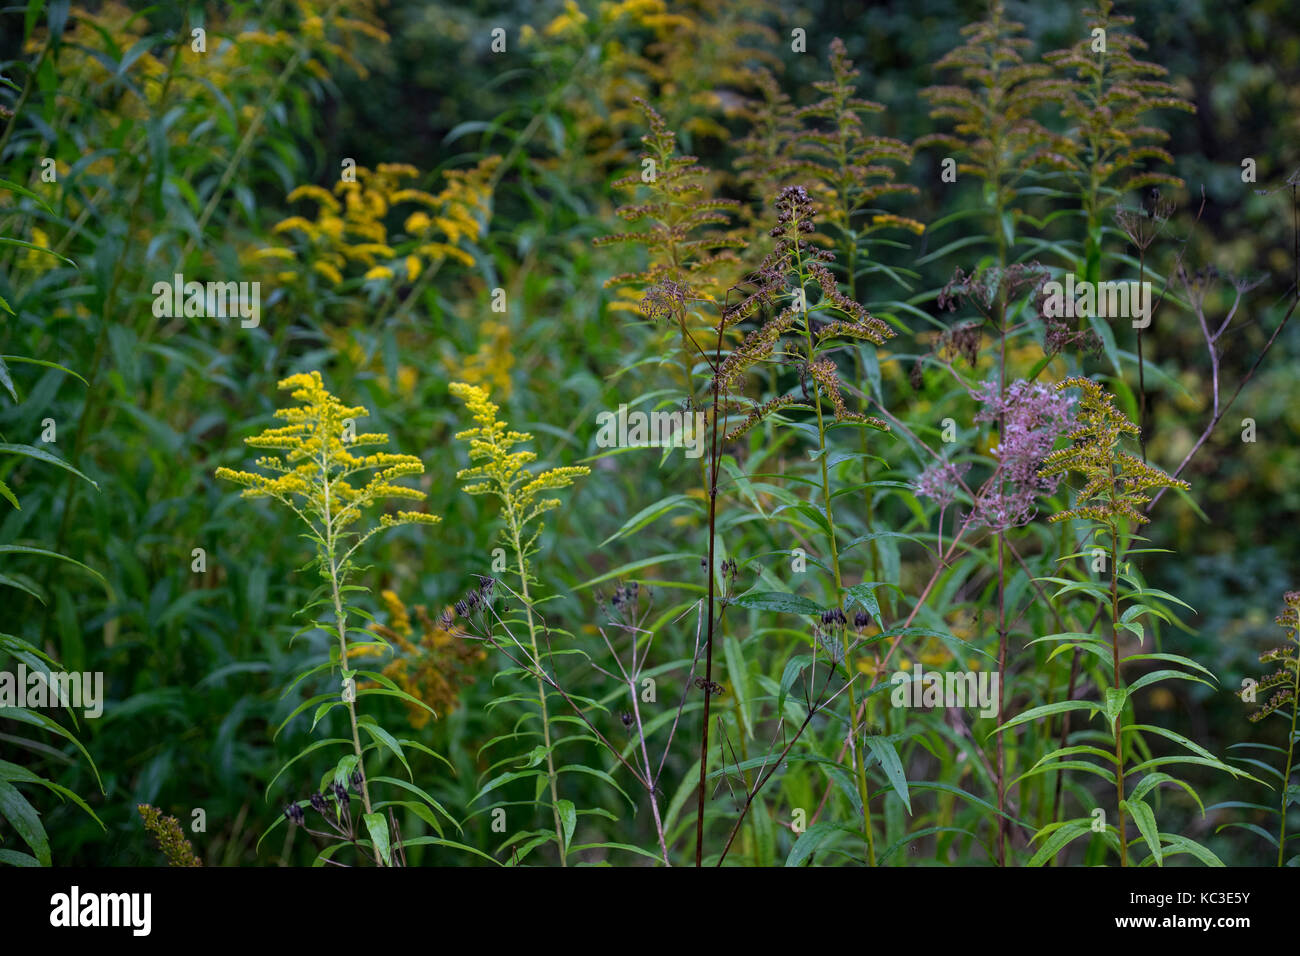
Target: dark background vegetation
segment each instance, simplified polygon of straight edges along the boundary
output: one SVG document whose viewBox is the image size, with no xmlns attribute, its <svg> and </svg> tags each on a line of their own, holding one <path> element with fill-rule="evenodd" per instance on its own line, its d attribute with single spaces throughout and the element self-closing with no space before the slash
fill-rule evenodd
<svg viewBox="0 0 1300 956">
<path fill-rule="evenodd" d="M 56 360 L 92 378 L 90 391 L 60 375 L 24 367 L 19 383 L 29 402 L 0 408 L 0 433 L 34 435 L 51 408 L 61 425 L 58 449 L 101 484 L 98 492 L 27 467 L 11 474 L 24 506 L 0 520 L 0 540 L 58 542 L 110 579 L 107 591 L 75 569 L 22 566 L 50 595 L 45 606 L 15 591 L 0 592 L 5 628 L 52 649 L 68 668 L 105 670 L 111 699 L 103 717 L 80 728 L 104 779 L 102 795 L 83 762 L 47 754 L 49 775 L 85 796 L 107 824 L 106 834 L 74 807 L 50 805 L 45 818 L 58 864 L 118 865 L 157 862 L 133 808 L 149 801 L 187 823 L 193 807 L 206 809 L 209 832 L 192 837 L 207 864 L 274 862 L 283 833 L 253 849 L 284 801 L 310 785 L 311 775 L 262 795 L 278 764 L 310 738 L 304 724 L 273 742 L 269 733 L 294 706 L 278 690 L 324 644 L 288 638 L 310 581 L 303 547 L 277 515 L 246 505 L 212 479 L 213 468 L 247 461 L 240 443 L 278 404 L 273 382 L 293 369 L 321 367 L 344 398 L 369 405 L 398 450 L 420 454 L 430 469 L 430 508 L 445 520 L 432 534 L 401 533 L 373 549 L 373 581 L 435 610 L 455 600 L 487 562 L 493 531 L 487 504 L 458 494 L 453 474 L 465 461 L 450 437 L 463 420 L 445 385 L 477 346 L 491 287 L 511 289 L 509 395 L 497 397 L 511 425 L 534 432 L 543 461 L 564 464 L 593 453 L 594 412 L 611 405 L 610 373 L 649 347 L 627 314 L 608 311 L 604 280 L 621 268 L 590 241 L 608 230 L 617 162 L 578 164 L 584 133 L 573 117 L 609 112 L 608 100 L 581 85 L 550 106 L 543 128 L 496 192 L 491 229 L 472 269 L 445 272 L 421 304 L 421 319 L 391 325 L 348 305 L 336 329 L 317 317 L 283 317 L 264 299 L 263 335 L 184 328 L 168 339 L 144 340 L 150 297 L 131 292 L 169 269 L 188 236 L 168 209 L 180 201 L 171 189 L 128 226 L 128 195 L 111 193 L 93 207 L 94 230 L 69 253 L 81 268 L 46 273 L 0 327 L 0 351 Z M 332 182 L 339 158 L 415 164 L 425 175 L 508 150 L 559 84 L 568 62 L 515 44 L 525 23 L 539 30 L 563 9 L 559 3 L 390 2 L 380 12 L 391 42 L 367 55 L 368 77 L 339 66 L 328 81 L 306 81 L 273 114 L 238 180 L 247 191 L 209 226 L 207 264 L 265 241 L 293 185 Z M 1120 5 L 1198 113 L 1160 115 L 1185 188 L 1171 236 L 1189 240 L 1189 262 L 1268 279 L 1249 295 L 1245 319 L 1226 347 L 1225 380 L 1234 389 L 1294 292 L 1296 234 L 1286 177 L 1300 167 L 1300 7 L 1289 1 L 1152 0 Z M 1295 381 L 1300 334 L 1292 324 L 1186 475 L 1207 521 L 1171 497 L 1151 531 L 1156 545 L 1177 551 L 1145 565 L 1150 578 L 1197 608 L 1163 638 L 1215 671 L 1225 689 L 1258 672 L 1257 652 L 1281 641 L 1273 622 L 1283 590 L 1300 586 L 1300 392 Z M 797 2 L 766 13 L 791 97 L 806 103 L 832 37 L 844 38 L 866 96 L 886 105 L 877 131 L 909 141 L 935 129 L 918 91 L 938 80 L 930 65 L 960 41 L 959 28 L 983 15 L 982 3 L 917 1 L 902 3 Z M 595 547 L 641 508 L 676 488 L 654 469 L 598 467 L 548 519 L 544 573 L 559 598 L 546 609 L 555 624 L 579 634 L 594 618 L 586 580 L 641 556 L 698 547 L 698 520 L 662 521 L 606 550 Z M 1149 356 L 1188 390 L 1153 389 L 1153 461 L 1176 465 L 1209 416 L 1204 348 L 1192 316 L 1169 311 L 1158 320 Z M 466 806 L 484 769 L 476 748 L 500 726 L 483 707 L 494 687 L 488 670 L 431 737 L 461 773 L 429 787 L 450 805 Z M 1180 689 L 1155 716 L 1216 752 L 1259 734 L 1230 693 Z M 901 177 L 921 190 L 894 210 L 926 222 L 980 199 L 977 183 L 939 184 L 935 152 L 923 150 Z M 1072 43 L 1081 22 L 1076 3 L 1007 3 L 1039 53 Z M 1195 819 L 1189 825 L 1230 864 L 1260 861 L 1254 837 Z M 736 138 L 683 129 L 680 143 L 712 169 L 728 170 Z M 21 126 L 0 160 L 4 178 L 27 183 L 40 127 Z M 0 11 L 0 73 L 18 77 L 23 9 Z M 227 141 L 185 171 L 205 197 L 231 148 Z M 53 108 L 59 158 L 70 163 L 102 146 L 64 128 Z M 952 274 L 952 257 L 925 265 L 917 290 L 938 290 Z M 1206 801 L 1254 798 L 1210 775 L 1198 781 Z M 133 4 L 157 32 L 176 28 L 177 10 Z M 401 364 L 416 369 L 415 390 L 399 397 L 387 387 Z M 192 547 L 207 547 L 213 570 L 199 583 L 188 567 Z M 492 27 L 507 27 L 513 53 L 499 58 L 488 51 Z M 222 15 L 258 22 L 264 5 L 227 4 Z M 466 821 L 466 843 L 491 844 L 484 817 Z M 808 29 L 808 55 L 789 53 L 789 29 Z M 635 152 L 639 126 L 623 122 L 624 156 Z M 1257 159 L 1258 183 L 1241 183 L 1241 160 Z M 1257 420 L 1258 442 L 1240 442 L 1240 420 Z M 893 384 L 901 408 L 910 400 L 903 371 Z M 714 120 L 738 135 L 742 122 L 714 110 Z M 648 842 L 645 819 L 626 819 L 641 843 Z M 246 102 L 256 103 L 259 80 L 247 77 Z M 178 118 L 192 127 L 203 120 L 198 109 Z M 1191 220 L 1202 193 L 1207 203 L 1199 224 Z M 311 860 L 302 839 L 290 858 Z"/>
</svg>

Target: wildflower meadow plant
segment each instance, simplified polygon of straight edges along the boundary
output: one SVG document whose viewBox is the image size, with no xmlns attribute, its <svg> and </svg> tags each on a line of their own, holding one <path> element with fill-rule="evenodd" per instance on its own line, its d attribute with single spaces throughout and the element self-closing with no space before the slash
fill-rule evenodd
<svg viewBox="0 0 1300 956">
<path fill-rule="evenodd" d="M 1052 822 L 1039 829 L 1033 839 L 1042 843 L 1030 863 L 1044 863 L 1077 837 L 1100 832 L 1123 866 L 1130 865 L 1131 845 L 1126 821 L 1131 818 L 1149 853 L 1148 861 L 1160 867 L 1168 856 L 1186 853 L 1205 861 L 1217 860 L 1211 851 L 1185 835 L 1160 830 L 1148 799 L 1154 790 L 1164 784 L 1190 789 L 1186 781 L 1157 768 L 1185 764 L 1214 767 L 1235 777 L 1250 777 L 1179 733 L 1155 725 L 1125 722 L 1138 691 L 1164 681 L 1183 680 L 1214 686 L 1213 672 L 1181 654 L 1143 651 L 1122 656 L 1121 641 L 1130 632 L 1141 644 L 1145 641 L 1144 616 L 1169 620 L 1168 604 L 1187 605 L 1172 594 L 1148 586 L 1134 567 L 1133 556 L 1150 551 L 1132 545 L 1146 540 L 1134 531 L 1151 520 L 1139 509 L 1152 500 L 1147 493 L 1155 489 L 1190 487 L 1123 449 L 1122 440 L 1136 436 L 1139 429 L 1115 406 L 1113 398 L 1094 380 L 1076 377 L 1057 383 L 1056 390 L 1080 389 L 1079 415 L 1069 434 L 1072 445 L 1047 455 L 1039 472 L 1045 479 L 1077 473 L 1085 483 L 1076 491 L 1074 504 L 1051 515 L 1048 521 L 1085 521 L 1092 538 L 1105 546 L 1100 562 L 1109 579 L 1098 582 L 1049 577 L 1045 580 L 1060 585 L 1055 599 L 1076 593 L 1097 604 L 1097 618 L 1109 621 L 1109 640 L 1090 633 L 1063 633 L 1037 639 L 1055 644 L 1054 654 L 1077 649 L 1095 655 L 1112 678 L 1101 701 L 1067 700 L 1030 709 L 1004 724 L 998 730 L 1074 709 L 1105 717 L 1106 732 L 1080 731 L 1072 738 L 1079 742 L 1044 755 L 1023 777 L 1059 766 L 1097 775 L 1114 786 L 1116 822 L 1110 825 L 1105 815 Z M 1143 735 L 1164 737 L 1190 753 L 1144 759 L 1133 755 L 1149 753 Z M 1162 664 L 1128 684 L 1123 678 L 1123 664 Z"/>
<path fill-rule="evenodd" d="M 1247 679 L 1242 692 L 1243 700 L 1259 705 L 1249 716 L 1250 721 L 1257 724 L 1276 714 L 1284 730 L 1283 747 L 1256 742 L 1234 744 L 1230 749 L 1261 753 L 1261 758 L 1236 756 L 1231 759 L 1276 778 L 1279 804 L 1277 808 L 1251 804 L 1241 804 L 1246 809 L 1264 812 L 1276 818 L 1277 836 L 1252 823 L 1233 821 L 1223 827 L 1242 827 L 1262 837 L 1277 847 L 1277 866 L 1294 866 L 1300 863 L 1300 856 L 1287 857 L 1289 821 L 1293 806 L 1300 806 L 1300 784 L 1292 783 L 1297 767 L 1296 754 L 1300 739 L 1300 614 L 1300 591 L 1289 591 L 1284 594 L 1284 608 L 1275 623 L 1284 630 L 1287 643 L 1260 653 L 1261 664 L 1276 665 L 1275 669 L 1259 680 Z M 1266 762 L 1267 758 L 1282 762 L 1282 771 Z"/>
<path fill-rule="evenodd" d="M 219 468 L 216 477 L 244 486 L 243 498 L 268 498 L 289 509 L 307 527 L 306 536 L 315 546 L 314 564 L 324 581 L 323 595 L 302 610 L 308 615 L 321 606 L 333 612 L 333 623 L 314 618 L 307 628 L 334 632 L 338 642 L 330 649 L 326 668 L 339 677 L 340 690 L 312 698 L 295 710 L 280 728 L 302 711 L 315 704 L 313 728 L 337 706 L 346 708 L 352 737 L 330 739 L 329 744 L 351 747 L 351 753 L 340 758 L 331 773 L 336 817 L 346 808 L 346 786 L 354 776 L 363 801 L 366 840 L 349 831 L 351 841 L 359 848 L 367 847 L 378 865 L 392 865 L 394 840 L 387 821 L 372 802 L 364 755 L 370 749 L 385 748 L 406 763 L 399 741 L 373 721 L 358 718 L 357 699 L 368 694 L 391 694 L 423 709 L 433 710 L 382 675 L 357 670 L 349 658 L 348 595 L 365 589 L 351 582 L 357 570 L 352 556 L 377 532 L 405 525 L 434 525 L 441 517 L 412 510 L 385 512 L 368 528 L 361 524 L 385 500 L 421 501 L 425 492 L 396 482 L 423 473 L 424 465 L 416 456 L 384 452 L 355 454 L 354 450 L 385 444 L 390 440 L 384 433 L 356 433 L 356 420 L 369 414 L 363 406 L 347 406 L 327 390 L 320 372 L 294 374 L 278 383 L 298 404 L 274 413 L 287 423 L 244 440 L 250 447 L 274 452 L 255 461 L 267 474 Z M 379 682 L 383 687 L 357 689 L 357 675 Z M 323 668 L 317 665 L 297 676 L 290 688 Z M 365 729 L 372 741 L 363 748 L 359 728 Z M 356 476 L 368 476 L 363 485 Z"/>
<path fill-rule="evenodd" d="M 1292 578 L 1296 383 L 1286 362 L 1300 305 L 1300 173 L 1289 84 L 1300 64 L 1286 3 L 1082 4 L 897 4 L 877 17 L 827 0 L 557 0 L 539 5 L 370 0 L 217 5 L 27 2 L 0 8 L 0 595 L 0 865 L 203 864 L 208 880 L 237 865 L 1152 867 L 1296 862 L 1300 600 Z M 59 707 L 50 692 L 85 676 L 104 707 Z M 1280 645 L 1255 655 L 1272 628 L 1267 595 L 1283 595 Z"/>
<path fill-rule="evenodd" d="M 509 550 L 528 632 L 527 647 L 515 642 L 519 650 L 527 654 L 528 666 L 523 670 L 543 671 L 550 656 L 549 647 L 545 652 L 538 640 L 545 626 L 534 609 L 536 580 L 528 558 L 535 553 L 542 528 L 539 517 L 562 504 L 559 498 L 543 496 L 548 492 L 569 488 L 575 479 L 591 473 L 587 466 L 563 466 L 539 471 L 529 468 L 536 460 L 536 452 L 514 449 L 517 445 L 533 440 L 530 434 L 512 430 L 498 418 L 499 407 L 490 401 L 485 388 L 453 381 L 450 386 L 451 394 L 464 402 L 476 425 L 457 433 L 456 439 L 468 442 L 471 467 L 457 472 L 457 479 L 468 482 L 463 489 L 469 495 L 491 495 L 499 500 L 504 521 L 501 536 Z M 535 674 L 542 741 L 540 753 L 545 762 L 545 778 L 550 793 L 555 839 L 561 865 L 565 864 L 576 812 L 571 801 L 562 802 L 559 793 L 559 774 L 570 768 L 557 766 L 554 751 L 559 742 L 554 737 L 547 683 L 541 673 Z"/>
</svg>

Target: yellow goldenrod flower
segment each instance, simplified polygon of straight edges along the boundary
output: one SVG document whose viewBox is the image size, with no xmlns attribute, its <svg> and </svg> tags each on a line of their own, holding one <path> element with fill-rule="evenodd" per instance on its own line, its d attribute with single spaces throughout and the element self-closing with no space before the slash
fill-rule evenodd
<svg viewBox="0 0 1300 956">
<path fill-rule="evenodd" d="M 569 487 L 575 478 L 589 474 L 591 470 L 584 466 L 558 467 L 534 474 L 527 467 L 537 459 L 533 451 L 511 451 L 515 445 L 532 440 L 533 435 L 510 430 L 507 424 L 496 419 L 499 407 L 489 400 L 487 389 L 462 382 L 452 382 L 449 387 L 452 394 L 466 403 L 477 426 L 457 433 L 455 439 L 469 442 L 469 459 L 475 466 L 457 472 L 457 480 L 472 481 L 463 489 L 470 494 L 492 494 L 502 501 L 512 537 L 521 545 L 523 527 L 536 517 L 560 504 L 559 498 L 539 498 L 541 492 Z"/>
<path fill-rule="evenodd" d="M 906 217 L 889 214 L 879 214 L 872 217 L 872 227 L 879 227 L 894 226 L 906 229 L 918 235 L 924 233 L 925 225 L 919 221 Z"/>
<path fill-rule="evenodd" d="M 407 234 L 414 236 L 419 236 L 426 232 L 430 227 L 432 222 L 429 216 L 422 211 L 418 211 L 408 216 L 404 224 L 404 228 Z"/>
<path fill-rule="evenodd" d="M 244 440 L 249 447 L 277 452 L 257 459 L 256 464 L 270 475 L 221 467 L 215 477 L 244 486 L 243 497 L 271 498 L 291 509 L 308 525 L 321 548 L 322 556 L 333 555 L 344 537 L 358 537 L 337 564 L 344 564 L 357 547 L 380 529 L 414 523 L 434 524 L 440 517 L 410 510 L 382 515 L 377 526 L 362 534 L 347 531 L 368 508 L 390 498 L 424 500 L 423 491 L 395 483 L 396 479 L 424 473 L 423 463 L 415 456 L 389 453 L 355 454 L 356 450 L 389 442 L 386 433 L 356 433 L 355 420 L 369 415 L 366 408 L 345 406 L 326 389 L 319 371 L 289 376 L 278 384 L 301 404 L 277 410 L 275 416 L 286 423 Z M 361 474 L 369 476 L 364 486 L 351 483 Z"/>
</svg>

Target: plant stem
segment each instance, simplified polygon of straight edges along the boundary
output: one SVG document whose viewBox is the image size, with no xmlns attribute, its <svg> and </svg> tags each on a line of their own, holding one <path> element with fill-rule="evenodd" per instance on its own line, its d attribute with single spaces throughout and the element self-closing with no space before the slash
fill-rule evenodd
<svg viewBox="0 0 1300 956">
<path fill-rule="evenodd" d="M 814 380 L 814 403 L 818 422 L 819 454 L 823 506 L 829 529 L 828 542 L 835 587 L 835 606 L 843 612 L 842 578 L 835 532 L 827 455 L 826 430 L 819 387 Z M 862 807 L 864 832 L 867 848 L 867 859 L 870 866 L 875 866 L 874 836 L 865 764 L 858 742 L 860 724 L 854 690 L 851 681 L 848 688 L 850 720 L 850 756 L 855 774 L 858 794 Z M 801 253 L 795 249 L 800 281 L 800 294 L 810 367 L 815 359 L 816 352 L 808 310 Z M 845 640 L 845 666 L 851 679 L 852 674 L 846 635 Z"/>
<path fill-rule="evenodd" d="M 703 861 L 704 813 L 706 800 L 707 766 L 712 688 L 712 661 L 715 620 L 714 610 L 716 577 L 715 570 L 717 479 L 719 456 L 718 436 L 720 395 L 720 383 L 716 373 L 712 380 L 712 410 L 709 485 L 709 524 L 707 558 L 707 574 L 708 588 L 706 609 L 707 625 L 705 648 L 704 704 L 697 803 L 696 836 L 696 866 L 701 868 Z M 726 322 L 725 315 L 720 318 L 718 325 L 717 354 L 720 358 Z"/>
<path fill-rule="evenodd" d="M 506 495 L 503 499 L 506 505 L 506 514 L 521 583 L 521 594 L 526 616 L 530 641 L 530 648 L 540 672 L 542 665 L 537 639 L 535 618 L 532 612 L 521 527 L 510 496 Z M 552 742 L 545 682 L 539 674 L 537 684 L 546 758 L 547 774 L 552 803 L 553 817 L 561 866 L 567 867 L 563 829 L 558 807 L 558 786 L 552 751 Z"/>
<path fill-rule="evenodd" d="M 1118 584 L 1118 557 L 1117 530 L 1113 522 L 1110 527 L 1111 547 L 1110 551 L 1112 640 L 1113 686 L 1117 693 L 1120 689 L 1119 629 Z M 1122 804 L 1125 798 L 1124 761 L 1122 738 L 1122 719 L 1123 713 L 1122 709 L 1115 716 L 1114 728 L 1116 763 L 1116 783 L 1118 818 L 1117 830 L 1120 844 L 1121 866 L 1127 868 L 1128 860 L 1126 833 L 1126 819 Z M 1112 501 L 1117 495 L 1115 483 L 1112 477 Z"/>
<path fill-rule="evenodd" d="M 666 866 L 671 866 L 668 853 L 661 816 L 656 795 L 656 778 L 649 758 L 642 719 L 640 715 L 636 681 L 632 676 L 629 680 L 629 688 L 642 756 L 645 768 L 647 793 L 655 824 L 656 832 L 663 860 Z M 632 658 L 635 665 L 635 644 Z"/>
<path fill-rule="evenodd" d="M 1003 535 L 1001 531 L 994 536 L 997 559 L 998 586 L 997 591 L 998 615 L 998 662 L 999 676 L 998 717 L 999 727 L 1006 721 L 1005 709 L 1006 687 L 1007 633 L 1005 607 L 1005 553 L 1003 545 Z M 1005 750 L 1004 743 L 1005 733 L 997 733 L 996 749 L 998 825 L 997 849 L 999 865 L 1006 867 L 1006 847 L 1007 823 L 1005 813 L 1006 792 L 1005 781 Z"/>
<path fill-rule="evenodd" d="M 1297 718 L 1300 714 L 1300 663 L 1296 665 L 1291 704 L 1292 715 L 1288 739 L 1286 767 L 1282 780 L 1281 791 L 1282 789 L 1279 825 L 1279 845 L 1277 866 L 1281 868 L 1284 864 L 1284 854 L 1287 837 L 1287 816 L 1290 793 L 1290 781 L 1293 767 L 1297 726 Z"/>
<path fill-rule="evenodd" d="M 333 604 L 335 609 L 340 658 L 339 663 L 341 672 L 346 673 L 348 666 L 348 650 L 346 632 L 346 617 L 341 598 L 340 571 L 337 559 L 338 538 L 332 515 L 331 488 L 328 458 L 328 440 L 323 445 L 320 463 L 323 483 L 325 512 L 325 546 Z M 357 769 L 361 777 L 361 791 L 366 814 L 372 814 L 372 809 L 359 734 L 355 702 L 355 692 L 350 697 L 344 693 L 344 701 L 349 715 L 354 753 L 357 759 Z M 381 867 L 385 865 L 378 847 L 374 845 L 376 863 Z"/>
</svg>

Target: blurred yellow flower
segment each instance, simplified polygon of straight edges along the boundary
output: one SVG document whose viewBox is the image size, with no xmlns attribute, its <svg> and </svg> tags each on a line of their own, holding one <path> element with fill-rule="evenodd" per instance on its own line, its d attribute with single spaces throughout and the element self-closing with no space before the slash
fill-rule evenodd
<svg viewBox="0 0 1300 956">
<path fill-rule="evenodd" d="M 386 590 L 380 595 L 389 613 L 388 625 L 373 623 L 369 629 L 390 643 L 388 648 L 371 644 L 359 644 L 350 650 L 350 657 L 368 658 L 392 656 L 381 672 L 404 692 L 426 704 L 441 716 L 456 709 L 462 689 L 474 683 L 473 666 L 487 658 L 485 651 L 471 642 L 463 630 L 455 626 L 449 608 L 435 621 L 430 617 L 424 605 L 413 607 L 421 632 L 415 640 L 410 611 L 393 590 Z M 417 730 L 426 725 L 431 716 L 428 710 L 407 701 L 408 722 Z M 378 681 L 367 681 L 358 686 L 378 686 Z"/>
</svg>

